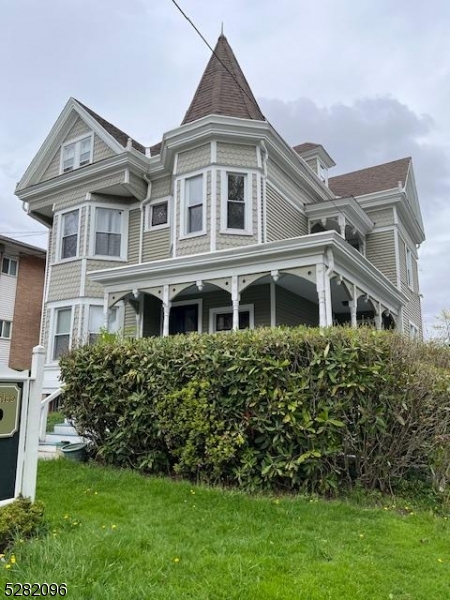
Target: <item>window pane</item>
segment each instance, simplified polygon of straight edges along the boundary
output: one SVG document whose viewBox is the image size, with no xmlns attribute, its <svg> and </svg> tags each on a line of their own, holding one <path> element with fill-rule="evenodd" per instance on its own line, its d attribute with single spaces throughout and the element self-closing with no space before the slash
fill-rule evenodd
<svg viewBox="0 0 450 600">
<path fill-rule="evenodd" d="M 118 332 L 119 328 L 118 314 L 118 310 L 117 308 L 113 308 L 109 310 L 108 317 L 108 331 L 112 333 Z"/>
<path fill-rule="evenodd" d="M 82 166 L 89 163 L 90 162 L 91 152 L 91 142 L 92 142 L 91 138 L 87 138 L 87 139 L 81 141 L 80 144 L 80 166 Z"/>
<path fill-rule="evenodd" d="M 13 276 L 16 276 L 17 272 L 17 261 L 15 260 L 11 260 L 10 258 L 9 263 L 9 274 Z"/>
<path fill-rule="evenodd" d="M 231 331 L 233 324 L 233 316 L 232 311 L 228 313 L 220 313 L 216 315 L 216 331 Z M 250 315 L 249 311 L 239 311 L 239 329 L 246 329 L 250 327 Z"/>
<path fill-rule="evenodd" d="M 239 313 L 239 329 L 248 329 L 250 326 L 250 315 L 249 311 L 243 311 Z"/>
<path fill-rule="evenodd" d="M 202 224 L 203 208 L 201 204 L 200 206 L 192 207 L 188 209 L 188 233 L 196 232 L 202 230 Z"/>
<path fill-rule="evenodd" d="M 69 334 L 71 325 L 71 308 L 67 309 L 62 309 L 57 311 L 57 315 L 56 334 Z"/>
<path fill-rule="evenodd" d="M 72 170 L 74 168 L 75 150 L 75 144 L 71 144 L 69 145 L 64 147 L 63 150 L 63 168 L 64 172 Z"/>
<path fill-rule="evenodd" d="M 59 358 L 62 354 L 66 354 L 69 349 L 69 343 L 70 337 L 67 333 L 67 335 L 56 335 L 54 340 L 54 344 L 53 359 L 55 360 Z"/>
<path fill-rule="evenodd" d="M 230 200 L 244 202 L 245 198 L 245 176 L 236 174 L 228 174 L 228 199 Z"/>
<path fill-rule="evenodd" d="M 165 224 L 168 222 L 168 205 L 167 201 L 162 203 L 156 204 L 152 206 L 152 214 L 151 225 L 154 226 Z"/>
<path fill-rule="evenodd" d="M 121 234 L 121 225 L 122 211 L 118 210 L 98 208 L 97 210 L 96 227 L 97 232 L 112 233 Z"/>
<path fill-rule="evenodd" d="M 7 258 L 3 258 L 2 265 L 2 273 L 7 274 L 9 274 L 9 264 L 10 260 Z"/>
<path fill-rule="evenodd" d="M 11 322 L 7 321 L 0 321 L 0 337 L 6 338 L 10 338 L 11 330 Z"/>
<path fill-rule="evenodd" d="M 90 306 L 89 315 L 89 333 L 98 333 L 103 326 L 104 328 L 104 315 L 102 306 Z"/>
<path fill-rule="evenodd" d="M 193 177 L 186 180 L 186 198 L 188 206 L 193 206 L 197 204 L 201 204 L 203 201 L 203 175 L 198 175 L 200 176 Z"/>
<path fill-rule="evenodd" d="M 96 235 L 95 255 L 111 256 L 115 256 L 120 257 L 121 253 L 121 235 L 113 233 L 104 233 L 98 232 Z"/>
<path fill-rule="evenodd" d="M 227 229 L 245 229 L 245 205 L 243 202 L 239 202 L 229 201 L 227 208 Z"/>
<path fill-rule="evenodd" d="M 77 235 L 71 235 L 63 238 L 62 243 L 61 258 L 68 258 L 76 256 L 77 252 Z"/>
</svg>

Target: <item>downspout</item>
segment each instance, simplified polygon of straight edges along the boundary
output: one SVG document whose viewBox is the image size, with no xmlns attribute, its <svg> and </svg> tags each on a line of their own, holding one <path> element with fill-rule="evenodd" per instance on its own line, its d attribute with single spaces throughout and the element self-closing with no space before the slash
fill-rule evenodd
<svg viewBox="0 0 450 600">
<path fill-rule="evenodd" d="M 141 216 L 140 238 L 139 249 L 139 263 L 142 263 L 143 253 L 143 237 L 144 229 L 145 209 L 146 203 L 147 205 L 150 200 L 152 188 L 152 182 L 148 177 L 146 173 L 142 174 L 147 184 L 147 192 L 146 196 L 140 204 Z"/>
</svg>

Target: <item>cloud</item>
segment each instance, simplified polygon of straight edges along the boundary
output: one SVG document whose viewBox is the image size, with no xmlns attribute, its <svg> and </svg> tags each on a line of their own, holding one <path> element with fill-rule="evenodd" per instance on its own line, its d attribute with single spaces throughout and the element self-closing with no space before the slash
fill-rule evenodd
<svg viewBox="0 0 450 600">
<path fill-rule="evenodd" d="M 426 329 L 430 331 L 434 318 L 444 308 L 450 308 L 450 262 L 446 258 L 450 253 L 450 240 L 448 230 L 450 222 L 450 157 L 446 147 L 433 142 L 437 127 L 430 116 L 418 114 L 405 104 L 391 96 L 359 98 L 350 104 L 338 103 L 329 106 L 320 106 L 308 98 L 300 98 L 296 101 L 284 102 L 278 99 L 260 99 L 261 108 L 266 116 L 283 137 L 292 145 L 308 141 L 323 144 L 337 164 L 331 174 L 336 175 L 408 156 L 412 157 L 427 239 L 420 253 L 419 267 L 423 302 L 423 315 Z"/>
</svg>

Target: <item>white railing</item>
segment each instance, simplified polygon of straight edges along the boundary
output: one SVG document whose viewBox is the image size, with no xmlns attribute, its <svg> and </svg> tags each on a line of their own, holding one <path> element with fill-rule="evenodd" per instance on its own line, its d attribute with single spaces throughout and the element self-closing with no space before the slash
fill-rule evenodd
<svg viewBox="0 0 450 600">
<path fill-rule="evenodd" d="M 48 416 L 49 404 L 63 393 L 63 389 L 61 387 L 41 401 L 40 414 L 40 419 L 39 440 L 44 441 L 46 436 L 47 420 Z"/>
</svg>

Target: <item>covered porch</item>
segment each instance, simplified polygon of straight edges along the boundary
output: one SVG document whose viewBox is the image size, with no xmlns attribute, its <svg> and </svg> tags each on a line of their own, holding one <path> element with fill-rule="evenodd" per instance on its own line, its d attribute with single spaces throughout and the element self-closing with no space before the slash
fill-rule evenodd
<svg viewBox="0 0 450 600">
<path fill-rule="evenodd" d="M 176 258 L 94 272 L 90 276 L 105 287 L 105 323 L 108 310 L 122 300 L 128 307 L 128 317 L 125 330 L 132 325 L 136 336 L 165 336 L 178 333 L 223 331 L 266 326 L 287 325 L 329 326 L 341 324 L 374 326 L 379 329 L 401 326 L 400 311 L 406 300 L 395 286 L 363 256 L 333 230 L 296 238 L 213 253 Z"/>
</svg>

